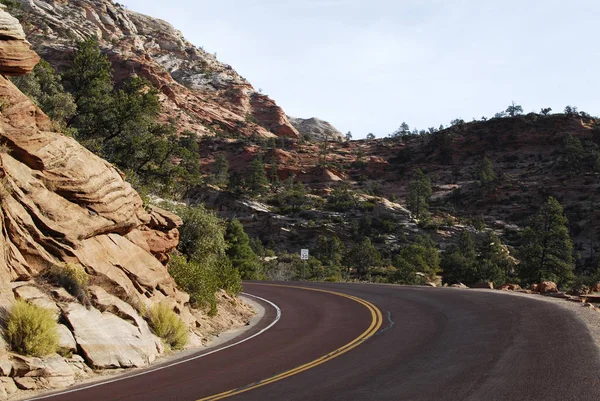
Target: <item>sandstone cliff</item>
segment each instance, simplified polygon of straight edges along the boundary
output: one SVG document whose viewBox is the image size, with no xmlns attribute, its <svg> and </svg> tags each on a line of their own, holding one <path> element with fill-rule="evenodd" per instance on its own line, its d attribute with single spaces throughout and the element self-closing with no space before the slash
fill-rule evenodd
<svg viewBox="0 0 600 401">
<path fill-rule="evenodd" d="M 169 118 L 177 120 L 180 131 L 188 130 L 201 135 L 256 135 L 264 137 L 280 136 L 296 138 L 300 135 L 289 121 L 285 114 L 272 99 L 255 91 L 252 85 L 234 71 L 231 66 L 220 63 L 215 56 L 193 45 L 167 22 L 130 11 L 109 0 L 82 0 L 64 1 L 42 0 L 20 0 L 23 4 L 24 25 L 27 37 L 41 56 L 59 69 L 68 61 L 75 41 L 91 37 L 97 38 L 103 50 L 111 59 L 117 78 L 122 79 L 136 74 L 150 80 L 161 93 L 165 119 Z"/>
<path fill-rule="evenodd" d="M 144 367 L 165 351 L 161 340 L 153 334 L 139 312 L 161 302 L 167 302 L 191 328 L 192 345 L 199 345 L 212 333 L 214 324 L 206 321 L 206 314 L 189 308 L 189 295 L 178 290 L 164 263 L 178 242 L 178 229 L 182 222 L 176 215 L 153 207 L 145 208 L 140 197 L 113 166 L 88 151 L 73 139 L 55 131 L 49 118 L 24 95 L 4 76 L 26 73 L 34 67 L 38 59 L 25 40 L 18 21 L 0 9 L 0 171 L 0 308 L 7 308 L 17 299 L 25 299 L 49 309 L 60 319 L 60 347 L 73 357 L 66 359 L 57 355 L 44 359 L 23 357 L 7 352 L 4 342 L 0 340 L 0 398 L 20 389 L 58 388 L 74 383 L 76 377 L 90 375 L 90 368 Z M 52 285 L 39 277 L 50 267 L 66 263 L 81 265 L 90 277 L 90 305 L 83 305 L 63 289 Z M 246 311 L 236 312 L 233 299 L 227 299 L 224 314 L 239 320 Z"/>
</svg>

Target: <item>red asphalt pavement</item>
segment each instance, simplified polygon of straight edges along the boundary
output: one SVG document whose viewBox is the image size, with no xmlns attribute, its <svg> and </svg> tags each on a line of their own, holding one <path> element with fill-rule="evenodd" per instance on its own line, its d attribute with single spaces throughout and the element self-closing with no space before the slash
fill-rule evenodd
<svg viewBox="0 0 600 401">
<path fill-rule="evenodd" d="M 510 296 L 491 291 L 356 284 L 302 284 L 301 285 L 347 293 L 370 301 L 382 311 L 384 321 L 379 333 L 347 353 L 304 372 L 232 397 L 227 400 L 299 400 L 600 400 L 600 357 L 587 329 L 572 313 L 555 305 L 530 298 Z M 371 323 L 371 315 L 366 307 L 347 298 L 289 287 L 272 287 L 257 283 L 245 283 L 245 291 L 275 302 L 282 310 L 281 320 L 273 327 L 259 336 L 236 346 L 181 365 L 101 386 L 48 398 L 52 400 L 172 400 L 191 401 L 262 380 L 315 359 L 348 343 L 365 331 Z M 268 312 L 256 331 L 268 324 L 275 315 L 271 307 Z"/>
</svg>

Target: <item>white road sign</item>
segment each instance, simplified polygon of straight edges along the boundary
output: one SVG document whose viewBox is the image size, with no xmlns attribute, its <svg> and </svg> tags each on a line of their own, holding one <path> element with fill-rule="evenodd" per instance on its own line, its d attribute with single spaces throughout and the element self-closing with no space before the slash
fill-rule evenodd
<svg viewBox="0 0 600 401">
<path fill-rule="evenodd" d="M 309 250 L 307 249 L 301 249 L 301 260 L 308 260 L 309 258 Z"/>
</svg>

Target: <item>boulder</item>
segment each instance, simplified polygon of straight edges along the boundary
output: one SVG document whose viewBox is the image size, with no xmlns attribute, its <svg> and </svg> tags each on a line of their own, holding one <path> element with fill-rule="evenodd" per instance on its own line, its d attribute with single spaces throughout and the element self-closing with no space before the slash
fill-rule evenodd
<svg viewBox="0 0 600 401">
<path fill-rule="evenodd" d="M 549 281 L 545 281 L 541 283 L 540 283 L 538 287 L 539 292 L 542 294 L 553 293 L 557 293 L 558 291 L 557 284 L 553 282 Z"/>
<path fill-rule="evenodd" d="M 144 336 L 152 336 L 152 333 L 147 323 L 130 304 L 106 292 L 102 287 L 96 286 L 90 286 L 89 290 L 92 301 L 96 308 L 103 312 L 109 312 L 132 324 L 139 329 L 140 333 Z M 146 305 L 140 305 L 143 309 Z M 162 348 L 160 352 L 163 352 Z"/>
<path fill-rule="evenodd" d="M 70 358 L 65 360 L 74 372 L 76 378 L 84 378 L 89 376 L 93 371 L 89 368 L 85 362 L 84 358 L 79 355 L 75 354 Z"/>
<path fill-rule="evenodd" d="M 75 383 L 75 376 L 73 370 L 61 356 L 55 355 L 44 358 L 37 358 L 18 355 L 13 355 L 13 379 L 18 387 L 25 390 L 48 389 L 60 389 L 71 385 Z"/>
<path fill-rule="evenodd" d="M 534 293 L 539 293 L 540 291 L 540 285 L 538 284 L 531 284 L 529 288 L 530 291 Z"/>
<path fill-rule="evenodd" d="M 0 357 L 7 355 L 8 345 L 4 339 L 4 338 L 1 334 L 0 337 Z"/>
<path fill-rule="evenodd" d="M 145 333 L 139 328 L 117 316 L 107 312 L 103 313 L 94 308 L 87 309 L 80 304 L 72 303 L 63 308 L 63 314 L 66 319 L 73 329 L 73 334 L 81 352 L 88 364 L 94 368 L 107 369 L 119 368 L 140 367 L 146 366 L 156 358 L 165 349 L 161 340 L 152 334 Z"/>
<path fill-rule="evenodd" d="M 17 287 L 13 291 L 17 299 L 21 299 L 29 302 L 40 307 L 50 310 L 57 320 L 60 315 L 60 309 L 52 299 L 46 294 L 33 285 L 22 285 Z"/>
<path fill-rule="evenodd" d="M 63 354 L 74 353 L 77 351 L 77 344 L 71 331 L 68 327 L 62 324 L 59 324 L 57 329 L 59 337 L 59 349 Z"/>
<path fill-rule="evenodd" d="M 590 286 L 590 292 L 600 292 L 600 282 L 598 282 Z"/>
<path fill-rule="evenodd" d="M 468 288 L 465 284 L 461 283 L 456 283 L 458 284 L 453 284 L 449 286 L 452 288 Z"/>
<path fill-rule="evenodd" d="M 0 359 L 0 376 L 10 376 L 12 373 L 12 362 L 7 358 L 9 357 L 5 356 L 1 358 Z"/>
<path fill-rule="evenodd" d="M 522 289 L 520 285 L 516 284 L 506 283 L 499 287 L 499 290 L 512 291 L 517 291 Z"/>
<path fill-rule="evenodd" d="M 0 377 L 0 399 L 4 399 L 2 400 L 8 399 L 18 391 L 18 389 L 13 379 L 14 378 L 6 377 Z"/>
</svg>

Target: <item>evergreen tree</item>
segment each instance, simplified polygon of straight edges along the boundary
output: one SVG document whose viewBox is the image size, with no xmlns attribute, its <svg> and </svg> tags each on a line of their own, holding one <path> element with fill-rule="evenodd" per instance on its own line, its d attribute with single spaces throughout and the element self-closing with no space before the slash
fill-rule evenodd
<svg viewBox="0 0 600 401">
<path fill-rule="evenodd" d="M 520 105 L 516 105 L 513 100 L 511 105 L 506 109 L 506 113 L 512 117 L 518 116 L 519 115 L 523 113 L 523 109 Z"/>
<path fill-rule="evenodd" d="M 593 171 L 596 173 L 600 173 L 600 153 L 598 153 L 594 156 L 593 161 Z"/>
<path fill-rule="evenodd" d="M 248 192 L 252 195 L 257 195 L 264 194 L 266 190 L 269 183 L 266 173 L 265 167 L 260 157 L 256 157 L 248 164 L 248 175 L 246 181 Z"/>
<path fill-rule="evenodd" d="M 438 251 L 435 246 L 435 242 L 430 237 L 426 236 L 418 239 L 416 243 L 410 245 L 403 248 L 400 252 L 393 260 L 393 264 L 397 269 L 394 279 L 395 282 L 406 284 L 422 284 L 420 279 L 416 273 L 419 272 L 426 274 L 429 279 L 434 279 L 437 274 L 440 270 L 440 256 Z"/>
<path fill-rule="evenodd" d="M 65 92 L 60 75 L 56 73 L 50 64 L 44 60 L 40 60 L 32 72 L 28 74 L 11 78 L 15 85 L 35 103 L 57 124 L 57 129 L 64 131 L 67 127 L 67 123 L 76 113 L 77 107 L 72 95 Z"/>
<path fill-rule="evenodd" d="M 114 87 L 112 79 L 112 68 L 110 62 L 106 56 L 102 54 L 98 42 L 94 39 L 89 39 L 79 43 L 72 62 L 63 76 L 66 88 L 72 95 L 77 105 L 77 113 L 69 121 L 69 125 L 78 128 L 78 138 L 88 140 L 98 135 L 102 137 L 105 136 L 104 130 L 111 126 L 110 122 L 114 114 L 115 100 L 113 95 Z"/>
<path fill-rule="evenodd" d="M 317 238 L 317 245 L 315 251 L 315 257 L 321 261 L 324 266 L 341 266 L 343 258 L 343 254 L 345 247 L 342 241 L 336 236 L 329 238 L 322 235 Z"/>
<path fill-rule="evenodd" d="M 484 156 L 483 160 L 479 163 L 478 168 L 478 178 L 481 185 L 486 186 L 491 183 L 495 181 L 497 177 L 494 171 L 493 166 L 490 160 L 485 156 Z"/>
<path fill-rule="evenodd" d="M 478 281 L 476 267 L 476 253 L 472 235 L 468 231 L 464 230 L 460 233 L 457 245 L 451 247 L 444 252 L 442 259 L 441 266 L 443 270 L 443 281 L 450 284 L 459 283 L 473 283 Z"/>
<path fill-rule="evenodd" d="M 226 253 L 230 260 L 234 268 L 239 270 L 242 279 L 260 279 L 261 275 L 261 265 L 260 260 L 253 250 L 251 246 L 249 237 L 245 232 L 242 224 L 236 218 L 228 223 L 225 235 L 225 239 L 228 243 L 228 247 Z"/>
<path fill-rule="evenodd" d="M 135 77 L 121 84 L 120 89 L 115 89 L 112 79 L 112 69 L 108 58 L 101 53 L 98 43 L 93 38 L 79 43 L 72 64 L 64 75 L 64 84 L 72 95 L 77 105 L 77 113 L 66 123 L 77 130 L 76 138 L 86 147 L 124 170 L 130 180 L 156 191 L 173 197 L 200 182 L 199 160 L 196 147 L 192 144 L 192 138 L 184 138 L 183 142 L 177 139 L 175 124 L 164 124 L 159 121 L 160 103 L 157 90 L 146 80 Z M 179 159 L 180 163 L 174 164 L 173 159 Z"/>
<path fill-rule="evenodd" d="M 218 186 L 227 186 L 229 179 L 229 164 L 227 160 L 223 154 L 218 154 L 216 157 L 211 169 L 212 179 L 213 183 Z"/>
<path fill-rule="evenodd" d="M 361 242 L 356 244 L 348 250 L 344 258 L 344 264 L 350 268 L 354 268 L 359 276 L 364 276 L 370 268 L 379 266 L 381 263 L 381 256 L 377 249 L 373 245 L 370 239 L 366 238 Z"/>
<path fill-rule="evenodd" d="M 581 142 L 578 138 L 573 137 L 571 134 L 567 134 L 564 140 L 563 163 L 565 167 L 571 170 L 578 170 L 581 168 L 581 164 L 585 156 L 585 152 Z"/>
<path fill-rule="evenodd" d="M 407 207 L 414 214 L 416 219 L 419 219 L 428 215 L 429 199 L 432 193 L 431 184 L 430 179 L 423 173 L 421 169 L 417 169 L 413 180 L 408 184 Z"/>
<path fill-rule="evenodd" d="M 564 214 L 561 204 L 553 197 L 549 197 L 547 201 L 533 218 L 530 225 L 522 233 L 523 243 L 520 253 L 521 263 L 519 267 L 520 276 L 524 282 L 531 283 L 549 280 L 560 284 L 570 281 L 574 276 L 573 245 L 570 238 L 567 227 L 568 220 Z"/>
</svg>

